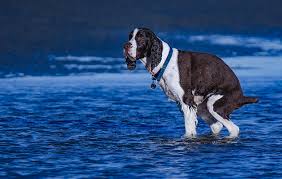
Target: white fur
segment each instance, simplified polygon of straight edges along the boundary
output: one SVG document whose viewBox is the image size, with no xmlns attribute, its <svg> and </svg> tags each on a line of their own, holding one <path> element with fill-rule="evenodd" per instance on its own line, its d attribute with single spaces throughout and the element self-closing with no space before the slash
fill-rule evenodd
<svg viewBox="0 0 282 179">
<path fill-rule="evenodd" d="M 223 95 L 213 95 L 208 98 L 207 106 L 209 111 L 212 115 L 212 116 L 226 127 L 230 134 L 229 136 L 233 138 L 234 137 L 238 137 L 239 133 L 239 129 L 231 120 L 225 119 L 219 115 L 219 114 L 214 111 L 214 106 L 213 106 L 215 102 L 223 97 Z"/>
<path fill-rule="evenodd" d="M 180 102 L 182 101 L 182 98 L 184 94 L 184 92 L 180 84 L 179 74 L 177 60 L 178 54 L 178 50 L 173 48 L 173 51 L 172 56 L 161 79 L 159 83 L 161 87 L 164 91 L 167 96 L 172 100 Z M 167 55 L 163 57 L 160 63 L 162 63 L 163 64 L 167 56 Z"/>
<path fill-rule="evenodd" d="M 136 29 L 134 29 L 132 38 L 128 41 L 131 43 L 131 48 L 129 48 L 128 53 L 129 55 L 135 59 L 136 59 L 137 49 L 137 43 L 135 39 L 135 37 L 138 31 L 139 31 L 136 27 Z"/>
<path fill-rule="evenodd" d="M 194 97 L 194 101 L 197 105 L 201 104 L 204 100 L 204 97 L 202 96 L 196 96 L 195 94 L 195 90 L 196 89 L 192 90 L 192 94 Z"/>
<path fill-rule="evenodd" d="M 180 85 L 180 81 L 178 65 L 178 50 L 174 48 L 173 49 L 173 53 L 169 63 L 159 83 L 161 87 L 165 93 L 171 100 L 179 102 L 181 106 L 181 108 L 184 114 L 185 128 L 185 136 L 188 137 L 195 137 L 196 135 L 196 129 L 197 121 L 196 110 L 192 108 L 188 108 L 190 107 L 184 103 L 182 99 L 183 99 L 184 91 Z M 166 42 L 162 42 L 163 44 L 163 50 L 162 59 L 160 63 L 157 67 L 153 69 L 153 72 L 157 72 L 162 66 L 168 55 L 169 51 L 169 47 Z"/>
<path fill-rule="evenodd" d="M 219 134 L 223 127 L 222 123 L 221 123 L 217 121 L 218 122 L 216 122 L 211 125 L 210 126 L 211 130 L 213 134 Z"/>
<path fill-rule="evenodd" d="M 197 105 L 201 104 L 204 100 L 204 97 L 202 96 L 194 96 L 194 101 Z"/>
<path fill-rule="evenodd" d="M 192 108 L 185 104 L 186 103 L 181 102 L 181 107 L 184 115 L 185 129 L 185 137 L 195 137 L 197 133 L 196 130 L 196 126 L 198 122 L 197 120 L 196 109 Z"/>
</svg>

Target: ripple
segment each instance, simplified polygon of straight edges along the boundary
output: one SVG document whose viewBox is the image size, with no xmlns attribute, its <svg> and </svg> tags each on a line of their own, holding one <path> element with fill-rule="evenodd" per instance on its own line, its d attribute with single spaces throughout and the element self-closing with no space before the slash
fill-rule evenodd
<svg viewBox="0 0 282 179">
<path fill-rule="evenodd" d="M 242 84 L 247 95 L 259 95 L 260 103 L 243 107 L 235 112 L 231 117 L 234 122 L 240 126 L 241 132 L 240 137 L 235 139 L 226 138 L 227 133 L 225 129 L 220 136 L 210 135 L 210 129 L 203 121 L 199 120 L 197 137 L 191 139 L 183 138 L 184 130 L 183 118 L 174 103 L 169 103 L 160 90 L 148 90 L 143 81 L 135 85 L 124 83 L 117 85 L 102 84 L 96 85 L 89 83 L 89 79 L 82 77 L 73 84 L 67 79 L 56 82 L 57 78 L 50 79 L 45 83 L 37 80 L 9 81 L 10 85 L 17 84 L 16 88 L 1 86 L 4 91 L 11 91 L 7 93 L 0 93 L 0 113 L 0 177 L 68 177 L 72 178 L 87 177 L 111 177 L 134 178 L 138 177 L 155 178 L 177 178 L 212 177 L 216 178 L 225 177 L 245 178 L 250 177 L 282 177 L 281 156 L 282 141 L 281 108 L 281 79 L 270 79 L 266 82 L 256 78 L 242 78 Z"/>
</svg>

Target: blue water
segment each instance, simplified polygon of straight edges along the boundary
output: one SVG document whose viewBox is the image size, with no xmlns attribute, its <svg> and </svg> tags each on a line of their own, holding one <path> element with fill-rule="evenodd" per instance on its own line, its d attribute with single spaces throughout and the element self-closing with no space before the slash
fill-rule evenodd
<svg viewBox="0 0 282 179">
<path fill-rule="evenodd" d="M 149 89 L 150 79 L 147 73 L 138 73 L 96 74 L 85 76 L 37 77 L 29 77 L 0 79 L 0 113 L 0 177 L 72 177 L 76 178 L 93 177 L 115 177 L 178 178 L 213 177 L 217 178 L 262 177 L 267 178 L 282 177 L 282 118 L 281 114 L 282 102 L 282 75 L 278 73 L 269 73 L 267 77 L 263 76 L 264 69 L 259 68 L 249 69 L 238 69 L 234 71 L 239 75 L 245 94 L 252 96 L 259 96 L 261 103 L 246 106 L 236 111 L 231 117 L 234 122 L 239 125 L 241 133 L 238 139 L 226 139 L 227 132 L 225 129 L 219 137 L 211 137 L 209 127 L 200 119 L 198 126 L 198 137 L 190 140 L 183 138 L 184 130 L 183 119 L 175 104 L 168 101 L 160 89 L 154 90 Z M 282 65 L 282 60 L 275 60 Z"/>
<path fill-rule="evenodd" d="M 227 139 L 228 132 L 224 129 L 219 137 L 211 136 L 209 127 L 200 119 L 197 129 L 198 135 L 195 139 L 184 139 L 184 124 L 183 117 L 174 103 L 170 102 L 160 89 L 153 90 L 149 89 L 150 82 L 150 76 L 144 69 L 141 63 L 137 63 L 137 69 L 133 72 L 128 72 L 121 53 L 115 56 L 102 57 L 93 55 L 79 55 L 74 52 L 42 55 L 30 54 L 23 59 L 13 56 L 1 56 L 0 63 L 0 177 L 23 177 L 90 178 L 95 177 L 110 178 L 114 177 L 127 178 L 201 178 L 205 177 L 224 178 L 245 178 L 249 177 L 258 178 L 282 178 L 282 64 L 282 42 L 280 37 L 274 36 L 207 34 L 186 34 L 182 32 L 166 33 L 160 32 L 158 35 L 173 47 L 190 50 L 210 52 L 222 57 L 238 76 L 246 96 L 257 96 L 260 100 L 259 104 L 247 105 L 231 114 L 231 118 L 240 128 L 240 137 L 236 139 Z"/>
</svg>

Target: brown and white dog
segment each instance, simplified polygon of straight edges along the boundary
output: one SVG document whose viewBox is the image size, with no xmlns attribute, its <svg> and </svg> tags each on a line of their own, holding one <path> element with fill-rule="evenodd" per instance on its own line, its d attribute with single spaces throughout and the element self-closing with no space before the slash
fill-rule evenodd
<svg viewBox="0 0 282 179">
<path fill-rule="evenodd" d="M 223 126 L 227 128 L 232 138 L 239 136 L 239 128 L 229 119 L 229 115 L 235 110 L 248 103 L 256 103 L 258 99 L 244 96 L 238 79 L 234 73 L 221 59 L 214 55 L 204 53 L 185 51 L 179 50 L 175 48 L 170 48 L 168 44 L 160 39 L 150 30 L 146 28 L 136 28 L 129 34 L 129 41 L 124 44 L 124 54 L 126 59 L 126 63 L 129 70 L 135 69 L 137 60 L 140 59 L 147 69 L 153 76 L 159 72 L 167 60 L 169 60 L 168 64 L 160 79 L 159 84 L 168 97 L 179 104 L 180 108 L 184 115 L 185 125 L 185 136 L 190 137 L 196 136 L 197 115 L 199 115 L 202 119 L 208 123 L 213 134 L 218 134 L 221 130 Z M 169 55 L 171 58 L 167 59 Z"/>
</svg>

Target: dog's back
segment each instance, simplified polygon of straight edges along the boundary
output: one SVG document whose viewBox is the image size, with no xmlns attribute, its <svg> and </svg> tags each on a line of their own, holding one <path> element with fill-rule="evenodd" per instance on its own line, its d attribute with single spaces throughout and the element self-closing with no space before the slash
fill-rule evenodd
<svg viewBox="0 0 282 179">
<path fill-rule="evenodd" d="M 219 94 L 224 95 L 232 93 L 234 98 L 233 104 L 235 109 L 240 107 L 245 104 L 254 103 L 258 101 L 256 98 L 250 97 L 245 97 L 241 88 L 239 80 L 229 66 L 225 64 L 223 60 L 216 56 L 211 54 L 198 52 L 192 52 L 180 51 L 178 56 L 180 72 L 184 70 L 183 68 L 191 68 L 191 75 L 189 76 L 182 74 L 183 77 L 180 77 L 180 80 L 187 80 L 190 76 L 191 80 L 191 88 L 194 89 L 194 96 L 207 96 L 211 94 Z"/>
</svg>

